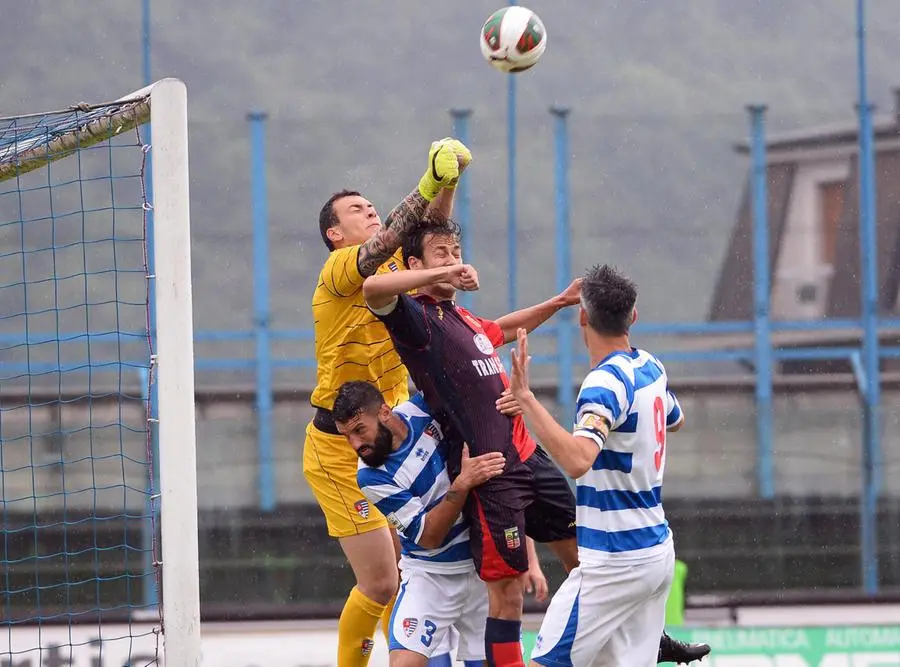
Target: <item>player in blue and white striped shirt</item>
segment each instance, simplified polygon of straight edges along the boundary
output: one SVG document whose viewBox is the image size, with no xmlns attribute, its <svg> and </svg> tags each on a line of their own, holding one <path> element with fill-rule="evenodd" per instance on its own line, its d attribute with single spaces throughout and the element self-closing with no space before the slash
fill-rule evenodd
<svg viewBox="0 0 900 667">
<path fill-rule="evenodd" d="M 577 530 L 580 562 L 602 565 L 612 561 L 646 560 L 670 549 L 671 536 L 661 502 L 662 481 L 665 459 L 666 431 L 680 428 L 684 416 L 674 394 L 668 390 L 666 373 L 660 361 L 644 350 L 634 349 L 630 351 L 616 351 L 595 367 L 584 380 L 577 401 L 577 419 L 574 435 L 592 440 L 599 449 L 599 455 L 577 484 Z"/>
<path fill-rule="evenodd" d="M 446 468 L 447 453 L 438 423 L 432 418 L 420 394 L 391 410 L 376 386 L 366 382 L 348 382 L 341 386 L 334 402 L 333 414 L 338 430 L 345 435 L 360 459 L 357 480 L 362 491 L 396 529 L 403 547 L 400 560 L 401 586 L 391 619 L 390 640 L 391 666 L 423 667 L 455 627 L 459 636 L 457 660 L 483 662 L 485 655 L 484 631 L 488 608 L 487 590 L 475 572 L 469 541 L 469 528 L 461 514 L 469 490 L 502 472 L 505 462 L 502 453 L 494 452 L 469 459 L 465 448 L 460 473 L 451 485 Z"/>
<path fill-rule="evenodd" d="M 578 396 L 575 428 L 571 433 L 559 426 L 529 390 L 527 334 L 520 329 L 510 385 L 533 431 L 567 474 L 576 479 L 578 564 L 551 600 L 531 660 L 540 665 L 650 666 L 656 662 L 660 648 L 658 639 L 664 627 L 665 605 L 674 571 L 674 545 L 661 502 L 667 431 L 677 430 L 683 423 L 683 413 L 673 393 L 669 391 L 665 368 L 651 353 L 631 347 L 628 331 L 636 318 L 636 285 L 606 265 L 589 270 L 582 281 L 580 323 L 593 368 L 584 380 Z M 703 654 L 690 657 L 695 660 L 710 650 L 707 645 L 699 645 Z"/>
</svg>

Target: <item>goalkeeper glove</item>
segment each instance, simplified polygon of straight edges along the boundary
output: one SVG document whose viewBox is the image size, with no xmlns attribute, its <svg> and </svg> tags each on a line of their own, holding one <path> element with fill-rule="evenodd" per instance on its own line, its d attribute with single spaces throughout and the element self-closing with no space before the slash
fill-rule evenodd
<svg viewBox="0 0 900 667">
<path fill-rule="evenodd" d="M 440 140 L 451 148 L 456 155 L 459 167 L 459 176 L 461 176 L 463 171 L 472 160 L 472 152 L 460 141 L 451 137 Z M 457 186 L 459 177 L 453 179 L 444 187 L 447 189 L 453 189 Z"/>
<path fill-rule="evenodd" d="M 433 141 L 429 154 L 429 165 L 425 173 L 420 180 L 418 187 L 420 194 L 429 202 L 435 198 L 442 188 L 457 180 L 459 175 L 459 165 L 457 155 L 447 141 Z"/>
</svg>

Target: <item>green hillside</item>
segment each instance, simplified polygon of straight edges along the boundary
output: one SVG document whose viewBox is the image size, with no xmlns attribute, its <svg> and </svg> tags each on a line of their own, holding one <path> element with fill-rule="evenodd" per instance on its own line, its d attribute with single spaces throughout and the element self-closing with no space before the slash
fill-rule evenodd
<svg viewBox="0 0 900 667">
<path fill-rule="evenodd" d="M 153 77 L 178 76 L 188 83 L 190 99 L 195 288 L 198 328 L 249 328 L 251 320 L 249 145 L 245 114 L 250 108 L 269 111 L 269 176 L 274 324 L 282 328 L 309 327 L 308 296 L 324 255 L 314 222 L 320 204 L 335 188 L 360 187 L 384 212 L 418 180 L 429 140 L 449 133 L 449 106 L 472 106 L 474 257 L 485 285 L 475 304 L 486 314 L 499 315 L 506 303 L 506 247 L 505 78 L 482 62 L 476 41 L 480 25 L 498 3 L 472 0 L 461 3 L 402 0 L 191 1 L 153 0 Z M 763 101 L 770 106 L 770 130 L 784 129 L 828 119 L 852 117 L 856 86 L 853 3 L 843 0 L 618 0 L 531 0 L 548 28 L 549 47 L 539 67 L 519 77 L 519 303 L 546 297 L 553 290 L 553 183 L 551 102 L 571 105 L 573 268 L 612 258 L 640 280 L 644 320 L 689 320 L 703 318 L 742 187 L 747 162 L 730 149 L 747 131 L 746 103 Z M 116 97 L 142 86 L 139 0 L 91 0 L 91 4 L 32 0 L 8 4 L 0 24 L 5 57 L 0 94 L 0 116 Z M 870 83 L 874 100 L 889 107 L 894 65 L 900 55 L 900 2 L 870 0 Z"/>
</svg>

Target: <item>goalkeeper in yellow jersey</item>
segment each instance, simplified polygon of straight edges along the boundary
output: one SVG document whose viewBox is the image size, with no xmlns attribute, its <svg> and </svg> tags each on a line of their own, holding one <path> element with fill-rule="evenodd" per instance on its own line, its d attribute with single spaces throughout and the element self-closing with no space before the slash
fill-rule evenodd
<svg viewBox="0 0 900 667">
<path fill-rule="evenodd" d="M 362 667 L 367 664 L 379 618 L 386 629 L 399 579 L 394 540 L 384 516 L 366 500 L 357 483 L 358 457 L 335 426 L 331 411 L 338 388 L 347 381 L 361 380 L 375 383 L 391 408 L 408 399 L 408 373 L 395 351 L 385 327 L 366 306 L 360 289 L 366 277 L 382 272 L 403 270 L 399 249 L 409 229 L 420 221 L 430 206 L 449 218 L 457 177 L 472 157 L 467 148 L 457 140 L 446 139 L 432 143 L 427 168 L 417 187 L 396 206 L 382 223 L 373 205 L 356 191 L 345 190 L 332 195 L 320 211 L 319 222 L 322 238 L 331 253 L 320 273 L 312 300 L 317 364 L 317 384 L 310 401 L 316 410 L 313 421 L 307 426 L 303 457 L 304 474 L 326 518 L 329 535 L 338 539 L 357 580 L 344 606 L 339 623 L 338 667 Z"/>
</svg>

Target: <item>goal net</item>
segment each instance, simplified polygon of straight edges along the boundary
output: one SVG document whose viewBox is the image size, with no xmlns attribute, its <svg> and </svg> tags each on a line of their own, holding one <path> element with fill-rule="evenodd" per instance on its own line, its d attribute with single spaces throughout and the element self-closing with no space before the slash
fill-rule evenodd
<svg viewBox="0 0 900 667">
<path fill-rule="evenodd" d="M 199 665 L 199 604 L 186 92 L 181 81 L 166 79 L 112 103 L 75 105 L 65 110 L 0 118 L 0 665 L 22 667 L 45 665 Z"/>
</svg>

